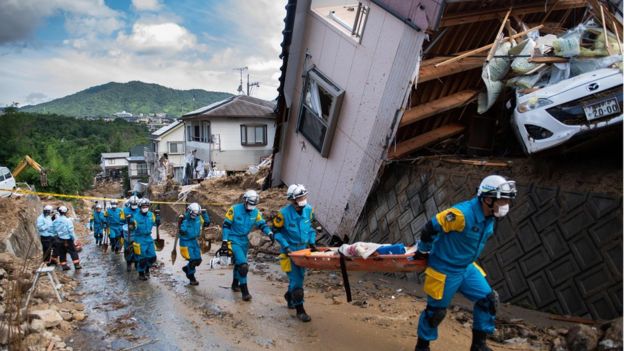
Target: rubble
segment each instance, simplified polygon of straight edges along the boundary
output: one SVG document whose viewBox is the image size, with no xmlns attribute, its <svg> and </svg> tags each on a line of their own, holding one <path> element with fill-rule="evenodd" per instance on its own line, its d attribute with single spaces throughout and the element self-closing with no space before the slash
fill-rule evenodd
<svg viewBox="0 0 624 351">
<path fill-rule="evenodd" d="M 586 325 L 580 324 L 573 327 L 569 330 L 567 334 L 566 339 L 567 348 L 571 351 L 590 351 L 595 349 L 598 345 L 598 341 L 600 338 L 600 332 L 597 328 L 588 326 Z"/>
</svg>

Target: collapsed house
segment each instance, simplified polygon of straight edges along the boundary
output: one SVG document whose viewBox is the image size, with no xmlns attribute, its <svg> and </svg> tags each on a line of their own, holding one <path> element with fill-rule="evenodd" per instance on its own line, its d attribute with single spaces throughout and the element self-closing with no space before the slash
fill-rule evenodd
<svg viewBox="0 0 624 351">
<path fill-rule="evenodd" d="M 287 4 L 277 116 L 277 127 L 271 177 L 273 185 L 297 183 L 306 184 L 319 221 L 331 233 L 355 241 L 398 242 L 412 243 L 419 238 L 421 226 L 438 211 L 472 195 L 479 178 L 491 172 L 516 177 L 521 191 L 513 215 L 498 223 L 497 236 L 481 260 L 503 300 L 552 312 L 604 319 L 622 315 L 622 252 L 621 159 L 607 171 L 617 185 L 600 188 L 541 181 L 539 170 L 523 174 L 507 160 L 526 160 L 525 155 L 567 147 L 592 137 L 586 131 L 597 132 L 601 139 L 615 129 L 615 142 L 611 143 L 621 150 L 622 97 L 621 44 L 621 4 L 595 0 L 523 1 L 291 1 Z M 460 159 L 476 155 L 505 158 L 494 162 Z M 442 162 L 412 165 L 405 162 L 440 158 L 447 155 Z M 584 176 L 560 172 L 561 178 L 574 177 L 579 183 Z"/>
</svg>

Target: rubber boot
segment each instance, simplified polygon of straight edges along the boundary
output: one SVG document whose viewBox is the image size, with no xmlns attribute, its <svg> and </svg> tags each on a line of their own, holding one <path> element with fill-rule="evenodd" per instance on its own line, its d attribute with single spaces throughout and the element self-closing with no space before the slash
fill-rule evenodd
<svg viewBox="0 0 624 351">
<path fill-rule="evenodd" d="M 78 263 L 74 265 L 75 270 L 79 270 L 82 269 L 81 265 Z"/>
<path fill-rule="evenodd" d="M 187 279 L 191 280 L 191 277 L 188 272 L 188 268 L 187 266 L 183 266 L 182 269 L 185 274 L 187 278 Z"/>
<path fill-rule="evenodd" d="M 417 343 L 415 347 L 415 351 L 430 351 L 430 347 L 429 346 L 430 342 L 427 340 L 423 340 L 425 339 L 418 338 Z"/>
<path fill-rule="evenodd" d="M 234 278 L 232 282 L 231 289 L 235 292 L 240 292 L 241 290 L 239 285 L 239 281 L 238 280 Z"/>
<path fill-rule="evenodd" d="M 131 272 L 132 268 L 132 262 L 127 262 L 126 266 L 126 270 L 127 272 Z"/>
<path fill-rule="evenodd" d="M 253 298 L 252 297 L 249 292 L 247 284 L 241 284 L 240 287 L 241 293 L 242 291 L 242 299 L 245 301 L 249 301 Z"/>
<path fill-rule="evenodd" d="M 487 335 L 485 332 L 477 330 L 473 330 L 473 336 L 470 351 L 493 351 L 486 345 L 486 341 Z"/>
<path fill-rule="evenodd" d="M 65 271 L 71 270 L 70 269 L 70 267 L 66 264 L 62 264 L 62 270 Z"/>
<path fill-rule="evenodd" d="M 143 281 L 146 281 L 148 279 L 144 272 L 139 272 L 139 279 Z"/>
<path fill-rule="evenodd" d="M 150 267 L 148 267 L 150 266 L 146 267 L 145 272 L 146 277 L 149 278 L 151 277 L 150 272 Z"/>
<path fill-rule="evenodd" d="M 199 283 L 196 279 L 194 274 L 190 275 L 189 274 L 190 285 L 195 286 L 199 285 Z"/>
<path fill-rule="evenodd" d="M 311 321 L 311 317 L 307 314 L 304 308 L 303 304 L 295 306 L 297 315 L 297 318 L 303 322 L 309 322 Z"/>
<path fill-rule="evenodd" d="M 296 307 L 293 304 L 291 294 L 290 292 L 286 292 L 284 296 L 285 300 L 287 301 L 287 305 L 288 309 L 293 309 Z"/>
</svg>

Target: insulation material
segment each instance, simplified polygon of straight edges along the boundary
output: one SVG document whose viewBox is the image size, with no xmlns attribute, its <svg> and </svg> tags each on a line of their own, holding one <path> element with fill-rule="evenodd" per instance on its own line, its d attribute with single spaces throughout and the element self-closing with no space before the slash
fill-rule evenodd
<svg viewBox="0 0 624 351">
<path fill-rule="evenodd" d="M 580 55 L 580 33 L 578 33 L 565 38 L 559 38 L 553 42 L 553 46 L 555 53 L 555 55 L 569 58 Z"/>
<path fill-rule="evenodd" d="M 566 63 L 554 63 L 551 67 L 549 80 L 548 85 L 552 85 L 557 83 L 570 77 L 570 62 Z"/>
<path fill-rule="evenodd" d="M 508 53 L 512 46 L 511 42 L 504 42 L 497 48 L 494 54 L 495 57 L 493 58 L 485 65 L 484 70 L 489 75 L 489 79 L 495 81 L 499 81 L 503 79 L 507 74 L 509 70 L 510 66 L 510 61 L 509 57 L 505 57 Z"/>
<path fill-rule="evenodd" d="M 531 39 L 527 39 L 522 45 L 522 49 L 519 54 L 521 57 L 515 58 L 511 64 L 511 68 L 515 73 L 524 74 L 536 68 L 538 65 L 534 63 L 530 63 L 529 60 L 532 56 L 536 47 L 536 43 Z"/>
<path fill-rule="evenodd" d="M 549 70 L 545 69 L 539 71 L 532 75 L 515 77 L 507 81 L 507 86 L 516 88 L 520 88 L 525 89 L 532 88 L 537 85 L 537 84 L 543 76 Z"/>
<path fill-rule="evenodd" d="M 487 79 L 486 75 L 484 70 L 482 77 L 486 87 L 486 92 L 480 92 L 478 96 L 478 106 L 477 113 L 482 114 L 489 110 L 501 94 L 505 84 L 500 81 L 494 81 Z"/>
<path fill-rule="evenodd" d="M 608 56 L 609 54 L 608 50 L 606 45 L 604 32 L 601 31 L 598 35 L 594 43 L 593 48 L 587 48 L 581 47 L 579 56 L 587 57 L 604 56 Z M 615 48 L 619 48 L 617 41 L 614 35 L 610 33 L 606 36 L 608 37 L 609 45 L 615 51 L 620 50 Z"/>
</svg>

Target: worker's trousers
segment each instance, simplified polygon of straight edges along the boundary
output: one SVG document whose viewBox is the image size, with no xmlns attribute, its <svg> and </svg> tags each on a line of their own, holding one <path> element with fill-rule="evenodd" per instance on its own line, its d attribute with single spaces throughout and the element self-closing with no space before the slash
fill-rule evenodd
<svg viewBox="0 0 624 351">
<path fill-rule="evenodd" d="M 121 248 L 121 244 L 120 240 L 122 236 L 122 227 L 120 226 L 111 226 L 110 229 L 109 237 L 110 241 L 111 249 L 114 252 L 119 252 Z"/>
<path fill-rule="evenodd" d="M 234 261 L 233 276 L 234 279 L 238 280 L 239 284 L 243 285 L 247 284 L 247 274 L 241 275 L 239 271 L 239 266 L 243 265 L 248 263 L 247 258 L 249 243 L 246 236 L 244 237 L 231 237 L 231 247 Z"/>
<path fill-rule="evenodd" d="M 58 242 L 57 249 L 59 256 L 59 261 L 61 265 L 66 265 L 67 255 L 68 253 L 71 258 L 74 265 L 79 264 L 80 262 L 79 256 L 74 243 L 74 239 L 59 239 Z"/>
<path fill-rule="evenodd" d="M 53 258 L 53 252 L 55 244 L 56 237 L 52 236 L 40 236 L 40 240 L 42 245 L 43 258 L 43 262 L 50 262 L 51 258 L 52 256 Z"/>
<path fill-rule="evenodd" d="M 477 301 L 485 299 L 493 291 L 485 278 L 483 271 L 474 264 L 470 264 L 464 272 L 447 274 L 438 270 L 433 273 L 437 274 L 427 274 L 425 282 L 425 290 L 428 294 L 427 299 L 427 309 L 420 314 L 418 329 L 418 337 L 425 340 L 436 340 L 438 336 L 437 326 L 432 326 L 430 323 L 435 310 L 446 309 L 450 304 L 455 293 L 459 292 L 471 301 L 475 303 L 473 310 L 473 329 L 492 334 L 494 331 L 494 324 L 495 316 L 492 312 Z M 440 299 L 435 299 L 430 292 L 436 293 L 436 289 L 442 295 Z"/>
<path fill-rule="evenodd" d="M 180 253 L 184 259 L 186 259 L 188 262 L 186 266 L 186 271 L 187 276 L 191 276 L 195 274 L 196 270 L 196 267 L 200 265 L 202 261 L 200 248 L 197 239 L 186 239 L 180 238 L 179 243 L 180 249 Z"/>
<path fill-rule="evenodd" d="M 133 249 L 136 256 L 136 266 L 137 272 L 142 273 L 149 270 L 152 265 L 156 262 L 156 256 L 154 242 L 150 235 L 147 237 L 135 237 L 135 241 L 133 243 Z"/>
</svg>

